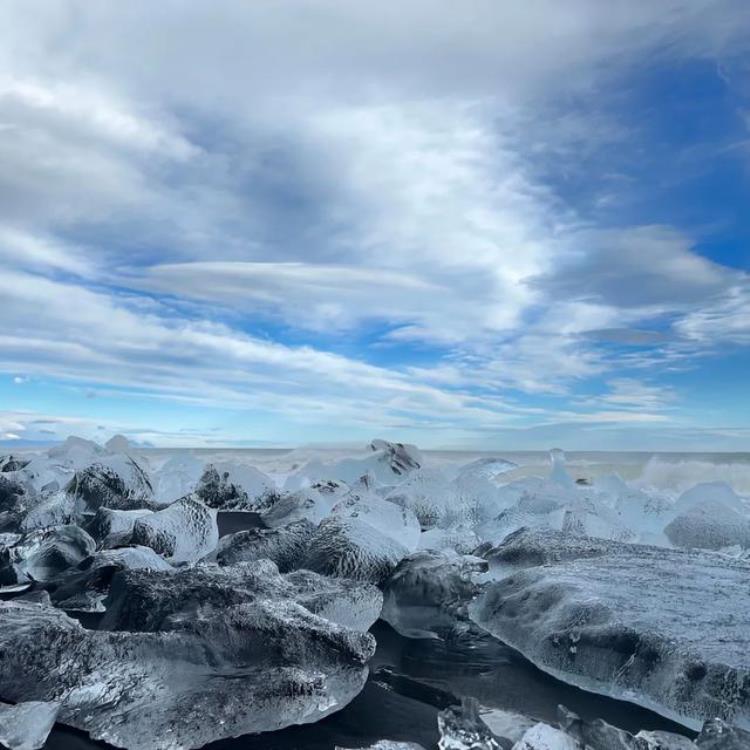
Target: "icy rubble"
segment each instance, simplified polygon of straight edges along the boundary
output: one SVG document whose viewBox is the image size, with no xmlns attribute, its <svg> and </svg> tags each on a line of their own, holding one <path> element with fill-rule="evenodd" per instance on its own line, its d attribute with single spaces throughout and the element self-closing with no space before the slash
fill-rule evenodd
<svg viewBox="0 0 750 750">
<path fill-rule="evenodd" d="M 0 745 L 10 750 L 39 750 L 44 747 L 48 736 L 56 720 L 61 705 L 57 702 L 29 701 L 11 705 L 0 703 Z"/>
<path fill-rule="evenodd" d="M 521 530 L 488 553 L 501 580 L 488 584 L 482 595 L 469 606 L 470 615 L 478 625 L 517 650 L 542 669 L 579 687 L 637 703 L 697 729 L 704 719 L 717 715 L 742 727 L 750 727 L 750 645 L 748 584 L 750 564 L 704 552 L 692 552 L 571 536 L 562 533 Z M 719 596 L 720 606 L 704 606 Z"/>
<path fill-rule="evenodd" d="M 703 717 L 715 714 L 747 727 L 750 680 L 746 663 L 750 537 L 750 503 L 722 483 L 697 486 L 676 498 L 646 487 L 637 488 L 612 475 L 577 484 L 566 471 L 563 452 L 552 451 L 549 476 L 512 479 L 516 465 L 493 456 L 453 467 L 429 465 L 414 446 L 375 440 L 362 455 L 333 461 L 311 460 L 284 479 L 233 460 L 205 462 L 186 452 L 160 462 L 148 459 L 120 436 L 103 447 L 74 437 L 43 455 L 0 458 L 0 594 L 16 598 L 0 605 L 0 645 L 20 650 L 30 669 L 16 686 L 9 667 L 0 660 L 0 700 L 62 701 L 61 720 L 119 746 L 172 750 L 235 735 L 317 720 L 351 700 L 363 685 L 373 640 L 364 633 L 379 616 L 405 636 L 436 638 L 483 627 L 546 670 L 575 685 L 646 705 L 698 728 Z M 741 730 L 722 724 L 707 726 L 704 744 L 624 733 L 605 724 L 520 725 L 512 738 L 500 736 L 455 712 L 443 714 L 441 748 L 559 749 L 586 745 L 597 750 L 596 731 L 629 750 L 732 750 Z M 218 539 L 217 511 L 254 511 L 259 526 Z M 60 610 L 104 614 L 95 631 L 85 631 Z M 671 546 L 717 550 L 723 554 L 666 549 Z M 721 596 L 721 606 L 697 606 Z M 401 747 L 385 740 L 373 747 Z"/>
</svg>

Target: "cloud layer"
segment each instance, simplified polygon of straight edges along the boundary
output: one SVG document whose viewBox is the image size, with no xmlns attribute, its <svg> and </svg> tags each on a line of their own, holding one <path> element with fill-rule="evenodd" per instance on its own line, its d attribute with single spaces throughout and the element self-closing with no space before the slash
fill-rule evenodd
<svg viewBox="0 0 750 750">
<path fill-rule="evenodd" d="M 712 229 L 675 223 L 663 212 L 631 209 L 643 195 L 659 195 L 624 162 L 663 149 L 629 108 L 665 69 L 701 65 L 737 97 L 733 74 L 748 62 L 749 8 L 740 1 L 594 2 L 516 4 L 476 0 L 461 5 L 410 0 L 393 8 L 325 0 L 244 3 L 220 0 L 209 7 L 172 2 L 108 6 L 70 0 L 58 3 L 8 2 L 0 10 L 0 301 L 0 367 L 13 387 L 0 391 L 5 436 L 31 434 L 34 411 L 20 408 L 24 386 L 40 389 L 62 419 L 104 420 L 144 434 L 179 409 L 186 424 L 194 406 L 209 411 L 199 441 L 226 427 L 225 439 L 332 440 L 380 432 L 440 444 L 486 444 L 547 425 L 578 424 L 593 429 L 664 423 L 673 430 L 706 427 L 671 376 L 750 344 L 750 280 L 745 266 L 701 250 Z M 64 400 L 67 387 L 97 394 L 98 406 L 87 415 L 69 413 Z M 244 428 L 225 425 L 227 411 L 243 415 Z M 114 415 L 123 399 L 130 403 L 130 422 Z M 678 180 L 683 148 L 675 146 L 675 173 L 664 177 Z M 718 403 L 709 412 L 714 426 L 726 418 Z"/>
</svg>

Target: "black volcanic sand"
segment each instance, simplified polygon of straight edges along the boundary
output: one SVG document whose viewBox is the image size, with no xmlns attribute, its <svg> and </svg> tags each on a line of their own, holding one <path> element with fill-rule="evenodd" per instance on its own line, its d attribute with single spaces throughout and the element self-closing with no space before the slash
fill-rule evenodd
<svg viewBox="0 0 750 750">
<path fill-rule="evenodd" d="M 371 663 L 371 674 L 364 690 L 347 707 L 315 724 L 287 728 L 277 732 L 219 741 L 208 746 L 211 750 L 333 750 L 336 746 L 362 748 L 380 739 L 417 742 L 429 750 L 436 750 L 438 740 L 437 715 L 440 710 L 458 701 L 458 696 L 474 696 L 483 706 L 522 713 L 555 724 L 557 705 L 563 704 L 586 719 L 601 718 L 632 733 L 642 729 L 662 729 L 695 737 L 694 733 L 652 712 L 626 702 L 588 693 L 563 683 L 538 670 L 519 654 L 488 636 L 460 639 L 450 643 L 428 639 L 405 639 L 380 620 L 372 630 L 378 642 L 378 649 Z M 45 746 L 48 750 L 90 750 L 109 746 L 88 739 L 83 733 L 59 726 L 52 732 Z"/>
</svg>

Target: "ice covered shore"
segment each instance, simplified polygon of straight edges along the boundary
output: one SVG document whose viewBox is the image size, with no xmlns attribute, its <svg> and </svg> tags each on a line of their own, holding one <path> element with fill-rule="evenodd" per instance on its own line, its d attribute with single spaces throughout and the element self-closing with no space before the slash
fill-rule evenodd
<svg viewBox="0 0 750 750">
<path fill-rule="evenodd" d="M 670 738 L 671 746 L 569 722 L 546 728 L 518 720 L 526 729 L 497 737 L 460 713 L 443 715 L 441 747 L 591 748 L 595 750 L 694 747 L 730 750 L 746 741 L 750 725 L 750 501 L 726 484 L 710 482 L 675 493 L 629 484 L 614 474 L 579 483 L 567 473 L 563 454 L 555 451 L 547 474 L 518 477 L 513 463 L 498 456 L 457 463 L 430 461 L 413 446 L 377 440 L 356 454 L 329 460 L 300 453 L 288 472 L 265 471 L 236 457 L 207 462 L 189 451 L 160 459 L 117 437 L 104 446 L 74 437 L 48 451 L 0 457 L 0 742 L 12 748 L 41 747 L 53 721 L 69 724 L 118 747 L 163 750 L 200 747 L 214 740 L 317 721 L 347 705 L 364 686 L 375 643 L 368 630 L 380 616 L 408 638 L 470 637 L 480 627 L 567 683 L 644 705 L 695 729 L 718 718 L 695 742 Z M 229 514 L 248 518 L 246 528 L 220 538 L 218 520 Z M 19 730 L 26 705 L 38 706 L 39 721 Z"/>
</svg>

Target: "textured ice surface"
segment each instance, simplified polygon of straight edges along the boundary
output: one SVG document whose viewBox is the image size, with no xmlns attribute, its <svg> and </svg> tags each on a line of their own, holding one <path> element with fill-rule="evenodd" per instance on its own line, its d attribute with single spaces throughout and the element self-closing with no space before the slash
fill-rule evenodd
<svg viewBox="0 0 750 750">
<path fill-rule="evenodd" d="M 336 501 L 344 492 L 344 488 L 336 484 L 331 485 L 321 484 L 294 492 L 281 494 L 271 506 L 261 513 L 263 523 L 270 527 L 282 526 L 301 520 L 306 520 L 316 525 L 329 515 L 332 508 Z"/>
<path fill-rule="evenodd" d="M 133 544 L 150 547 L 171 562 L 192 562 L 204 557 L 215 549 L 219 540 L 216 518 L 216 511 L 208 508 L 194 496 L 187 496 L 164 509 L 147 516 L 136 519 L 131 538 Z"/>
<path fill-rule="evenodd" d="M 323 520 L 312 537 L 303 566 L 317 572 L 328 575 L 346 577 L 378 584 L 385 581 L 408 552 L 406 547 L 359 518 L 335 516 Z"/>
<path fill-rule="evenodd" d="M 200 479 L 204 472 L 204 463 L 186 450 L 171 456 L 153 476 L 152 481 L 154 499 L 161 504 L 167 504 L 193 492 L 196 488 Z"/>
<path fill-rule="evenodd" d="M 99 508 L 93 518 L 86 526 L 87 532 L 97 541 L 97 546 L 105 548 L 127 544 L 131 539 L 136 520 L 150 515 L 154 512 L 146 509 L 132 510 L 115 510 L 107 508 Z"/>
<path fill-rule="evenodd" d="M 148 507 L 152 493 L 150 481 L 144 469 L 128 456 L 114 454 L 77 471 L 65 487 L 67 493 L 74 498 L 76 505 L 76 514 L 82 516 L 95 513 L 101 507 L 126 510 Z"/>
<path fill-rule="evenodd" d="M 729 725 L 720 719 L 711 719 L 705 723 L 700 734 L 696 740 L 696 744 L 700 750 L 747 750 L 750 746 L 750 732 Z"/>
<path fill-rule="evenodd" d="M 276 528 L 259 528 L 240 531 L 221 538 L 214 554 L 210 557 L 222 565 L 230 565 L 240 562 L 247 562 L 263 559 L 268 559 L 274 562 L 282 572 L 288 572 L 301 566 L 307 554 L 310 543 L 316 527 L 306 519 Z"/>
<path fill-rule="evenodd" d="M 62 701 L 59 719 L 113 745 L 137 750 L 174 750 L 198 747 L 224 737 L 277 729 L 291 724 L 316 721 L 350 701 L 363 686 L 367 671 L 365 664 L 375 648 L 372 636 L 340 626 L 313 614 L 299 604 L 287 599 L 259 600 L 218 610 L 203 609 L 193 617 L 175 620 L 167 632 L 111 632 L 86 630 L 59 610 L 36 604 L 0 602 L 0 695 L 11 701 L 45 700 Z"/>
<path fill-rule="evenodd" d="M 527 730 L 519 741 L 513 745 L 513 750 L 583 750 L 582 746 L 572 737 L 561 730 L 540 722 Z M 606 750 L 618 750 L 617 746 L 612 746 Z"/>
<path fill-rule="evenodd" d="M 63 609 L 81 612 L 105 612 L 103 601 L 109 593 L 111 581 L 114 574 L 122 570 L 149 570 L 170 573 L 174 570 L 161 556 L 148 547 L 127 547 L 97 552 L 82 561 L 76 566 L 57 578 L 51 594 L 51 602 L 56 606 Z"/>
<path fill-rule="evenodd" d="M 68 525 L 33 531 L 23 535 L 8 547 L 0 547 L 0 583 L 9 584 L 31 580 L 36 581 L 49 581 L 64 571 L 76 565 L 95 551 L 95 541 L 82 529 L 73 525 Z"/>
<path fill-rule="evenodd" d="M 674 546 L 689 548 L 701 548 L 717 550 L 735 545 L 744 548 L 750 548 L 750 517 L 718 499 L 707 498 L 691 505 L 674 518 L 664 529 L 664 533 Z"/>
<path fill-rule="evenodd" d="M 682 551 L 524 530 L 509 538 L 489 555 L 506 577 L 490 585 L 469 608 L 475 622 L 549 672 L 580 687 L 635 702 L 696 728 L 707 718 L 717 715 L 743 726 L 750 726 L 750 597 L 750 564 L 707 553 Z"/>
<path fill-rule="evenodd" d="M 0 703 L 0 745 L 10 750 L 39 750 L 43 748 L 57 716 L 60 706 L 58 702 L 30 701 L 11 705 Z"/>
<path fill-rule="evenodd" d="M 286 480 L 285 490 L 298 490 L 322 480 L 339 480 L 352 485 L 361 477 L 368 474 L 379 484 L 388 485 L 397 483 L 412 472 L 420 468 L 424 460 L 416 446 L 399 443 L 392 443 L 382 440 L 373 440 L 368 447 L 367 451 L 359 456 L 326 463 L 318 459 L 311 460 L 290 475 Z"/>
<path fill-rule="evenodd" d="M 479 715 L 479 704 L 473 699 L 465 699 L 460 707 L 456 706 L 447 708 L 438 715 L 438 725 L 440 733 L 439 750 L 500 750 L 499 738 L 495 736 Z"/>
<path fill-rule="evenodd" d="M 415 550 L 419 543 L 421 531 L 419 522 L 412 511 L 368 493 L 350 492 L 336 503 L 332 510 L 334 516 L 346 518 L 355 518 L 365 522 L 403 546 L 409 551 Z"/>
<path fill-rule="evenodd" d="M 366 632 L 381 612 L 382 596 L 374 586 L 349 580 L 327 578 L 307 570 L 296 571 L 287 575 L 280 575 L 276 566 L 267 560 L 229 566 L 201 565 L 171 573 L 140 569 L 125 570 L 114 577 L 106 613 L 101 623 L 104 630 L 154 631 L 168 627 L 168 623 L 190 619 L 199 607 L 218 611 L 233 606 L 259 600 L 294 600 L 315 614 L 342 625 Z"/>
<path fill-rule="evenodd" d="M 487 570 L 487 563 L 483 560 L 469 556 L 460 556 L 453 553 L 418 552 L 404 559 L 384 587 L 384 602 L 382 618 L 401 634 L 407 637 L 433 637 L 452 628 L 456 621 L 466 617 L 466 604 L 479 593 L 480 588 L 476 581 L 478 575 Z"/>
<path fill-rule="evenodd" d="M 195 493 L 208 507 L 224 510 L 242 510 L 255 511 L 263 509 L 269 502 L 268 497 L 276 488 L 272 479 L 254 467 L 235 463 L 223 462 L 207 465 L 196 486 Z"/>
<path fill-rule="evenodd" d="M 367 747 L 353 748 L 345 748 L 341 746 L 336 746 L 335 750 L 424 750 L 423 746 L 410 742 L 402 742 L 386 740 L 381 740 Z"/>
</svg>

